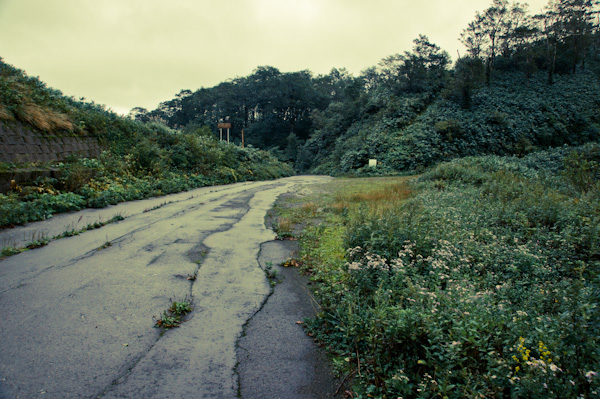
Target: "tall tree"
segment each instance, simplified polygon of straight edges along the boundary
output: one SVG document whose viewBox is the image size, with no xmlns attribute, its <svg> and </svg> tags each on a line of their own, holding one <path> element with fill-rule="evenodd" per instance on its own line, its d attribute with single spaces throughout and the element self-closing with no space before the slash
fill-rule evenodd
<svg viewBox="0 0 600 399">
<path fill-rule="evenodd" d="M 566 34 L 565 41 L 566 55 L 570 62 L 572 72 L 575 73 L 578 65 L 585 66 L 585 57 L 588 49 L 592 42 L 592 36 L 595 29 L 594 20 L 596 13 L 593 6 L 599 2 L 588 0 L 568 0 L 560 3 L 562 3 L 560 7 L 565 15 L 564 17 Z"/>
<path fill-rule="evenodd" d="M 548 83 L 553 84 L 559 53 L 559 48 L 564 48 L 572 71 L 575 72 L 578 65 L 584 61 L 584 56 L 591 41 L 594 30 L 594 18 L 597 13 L 594 8 L 598 1 L 588 0 L 550 0 L 543 13 L 535 16 L 546 43 L 546 55 L 548 67 Z"/>
<path fill-rule="evenodd" d="M 445 72 L 450 62 L 449 54 L 438 46 L 430 42 L 427 36 L 423 35 L 419 35 L 414 41 L 413 53 L 405 53 L 404 63 L 400 69 L 407 81 L 407 89 L 410 91 L 419 92 L 439 89 L 443 85 Z"/>
<path fill-rule="evenodd" d="M 464 109 L 471 109 L 473 91 L 478 88 L 483 84 L 485 77 L 484 66 L 482 61 L 480 58 L 471 56 L 465 56 L 457 60 L 453 73 L 453 77 L 451 81 L 450 88 L 451 96 L 458 100 Z"/>
<path fill-rule="evenodd" d="M 526 6 L 516 2 L 509 4 L 508 0 L 493 0 L 491 6 L 482 13 L 477 12 L 475 18 L 461 34 L 461 42 L 466 46 L 467 50 L 472 57 L 485 57 L 485 73 L 487 85 L 489 84 L 492 76 L 495 60 L 498 54 L 501 54 L 507 58 L 511 56 L 518 41 L 518 32 L 523 32 L 523 27 L 527 25 L 527 19 Z"/>
<path fill-rule="evenodd" d="M 388 86 L 392 92 L 398 93 L 403 91 L 418 92 L 422 92 L 439 89 L 442 86 L 447 67 L 450 63 L 450 57 L 448 53 L 435 44 L 430 42 L 427 36 L 423 35 L 419 35 L 419 37 L 413 40 L 414 45 L 411 53 L 405 50 L 404 54 L 398 54 L 386 57 L 380 61 L 377 69 L 370 69 L 370 71 L 376 75 L 371 79 L 377 84 L 382 84 Z M 366 76 L 365 72 L 362 73 Z"/>
</svg>

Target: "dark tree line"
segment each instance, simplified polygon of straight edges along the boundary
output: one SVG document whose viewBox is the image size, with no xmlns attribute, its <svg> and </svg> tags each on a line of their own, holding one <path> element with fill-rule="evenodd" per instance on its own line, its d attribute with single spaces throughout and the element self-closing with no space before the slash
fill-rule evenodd
<svg viewBox="0 0 600 399">
<path fill-rule="evenodd" d="M 552 84 L 555 72 L 571 72 L 575 73 L 578 67 L 584 67 L 592 49 L 596 51 L 598 22 L 598 0 L 550 0 L 543 13 L 535 15 L 527 14 L 527 5 L 516 2 L 510 3 L 506 0 L 493 0 L 491 6 L 482 13 L 478 12 L 475 18 L 461 34 L 461 42 L 465 45 L 470 56 L 482 60 L 485 65 L 485 77 L 488 84 L 498 61 L 519 66 L 525 72 L 530 74 L 540 68 L 546 69 L 548 73 L 548 83 Z"/>
<path fill-rule="evenodd" d="M 135 117 L 141 121 L 162 120 L 175 129 L 191 125 L 208 126 L 215 129 L 219 121 L 232 122 L 231 139 L 237 142 L 241 142 L 243 129 L 245 143 L 264 148 L 278 147 L 285 150 L 285 143 L 295 137 L 299 140 L 307 140 L 312 130 L 311 113 L 315 110 L 324 109 L 340 89 L 337 85 L 338 76 L 344 71 L 333 70 L 329 75 L 315 77 L 308 71 L 284 73 L 273 67 L 265 66 L 256 69 L 251 75 L 222 83 L 212 88 L 203 88 L 194 92 L 187 90 L 180 92 L 174 99 L 161 103 L 158 109 L 148 112 L 142 109 L 134 109 Z"/>
<path fill-rule="evenodd" d="M 541 14 L 530 15 L 525 4 L 503 0 L 494 0 L 486 10 L 476 13 L 474 20 L 464 29 L 460 39 L 467 49 L 467 53 L 458 59 L 451 69 L 451 57 L 422 34 L 415 39 L 412 51 L 387 57 L 376 66 L 364 70 L 357 78 L 344 69 L 334 69 L 327 75 L 314 75 L 308 70 L 286 73 L 269 66 L 258 67 L 250 76 L 236 78 L 211 88 L 203 88 L 196 91 L 183 90 L 174 99 L 161 103 L 157 110 L 133 109 L 132 116 L 141 121 L 159 120 L 171 127 L 179 129 L 208 126 L 216 133 L 217 123 L 226 119 L 232 123 L 231 139 L 241 143 L 243 131 L 246 144 L 275 151 L 281 159 L 295 162 L 300 169 L 312 169 L 324 159 L 326 153 L 360 143 L 363 148 L 377 129 L 404 128 L 440 96 L 455 101 L 467 109 L 471 108 L 472 98 L 479 88 L 492 83 L 497 74 L 518 71 L 530 77 L 543 70 L 547 75 L 547 83 L 552 85 L 556 74 L 576 73 L 597 62 L 599 40 L 598 27 L 598 0 L 550 0 Z M 343 156 L 349 165 L 361 164 L 369 151 L 356 151 L 350 157 L 346 148 L 335 158 L 341 163 Z M 379 140 L 371 146 L 381 145 Z"/>
</svg>

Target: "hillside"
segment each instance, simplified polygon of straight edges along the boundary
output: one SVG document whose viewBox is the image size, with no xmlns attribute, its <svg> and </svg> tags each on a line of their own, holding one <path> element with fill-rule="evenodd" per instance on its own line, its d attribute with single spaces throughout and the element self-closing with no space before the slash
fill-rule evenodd
<svg viewBox="0 0 600 399">
<path fill-rule="evenodd" d="M 413 50 L 383 58 L 378 65 L 366 69 L 355 77 L 343 69 L 334 69 L 327 75 L 314 75 L 309 71 L 283 73 L 274 67 L 260 66 L 248 77 L 239 77 L 210 88 L 182 91 L 176 98 L 164 102 L 155 110 L 136 109 L 136 118 L 140 120 L 158 119 L 174 128 L 195 124 L 214 126 L 219 119 L 227 118 L 234 123 L 233 138 L 240 143 L 244 131 L 245 141 L 259 147 L 271 149 L 282 160 L 293 162 L 296 170 L 304 172 L 340 174 L 392 174 L 419 171 L 443 161 L 477 154 L 522 155 L 543 149 L 598 140 L 600 92 L 600 36 L 598 32 L 598 5 L 591 1 L 551 0 L 541 14 L 533 15 L 522 4 L 505 0 L 493 0 L 487 9 L 477 13 L 460 37 L 468 52 L 453 63 L 448 53 L 422 35 L 415 39 Z M 369 159 L 377 159 L 381 166 L 375 171 L 367 166 Z"/>
<path fill-rule="evenodd" d="M 491 154 L 520 156 L 546 148 L 581 144 L 600 139 L 600 80 L 596 74 L 585 72 L 557 76 L 553 85 L 546 85 L 544 73 L 539 73 L 529 78 L 518 72 L 504 72 L 499 74 L 490 85 L 480 88 L 472 97 L 470 109 L 466 109 L 441 93 L 429 105 L 418 96 L 386 97 L 375 112 L 354 123 L 333 140 L 328 137 L 330 130 L 322 129 L 317 131 L 301 150 L 303 167 L 316 171 L 333 171 L 338 173 L 369 172 L 368 159 L 375 158 L 380 162 L 379 173 L 393 173 L 422 170 L 437 163 L 466 156 Z M 331 144 L 323 148 L 323 142 Z"/>
<path fill-rule="evenodd" d="M 37 78 L 29 77 L 25 72 L 5 63 L 0 58 L 0 124 L 4 133 L 0 140 L 8 140 L 11 132 L 22 132 L 29 137 L 41 137 L 40 145 L 57 137 L 71 137 L 95 140 L 105 149 L 99 156 L 90 159 L 72 155 L 49 162 L 0 162 L 0 172 L 10 175 L 21 169 L 53 169 L 52 178 L 48 173 L 34 180 L 13 184 L 10 193 L 0 195 L 0 226 L 19 224 L 51 217 L 54 213 L 80 209 L 84 207 L 101 207 L 120 202 L 162 195 L 208 185 L 231 183 L 239 181 L 271 179 L 293 174 L 293 170 L 267 152 L 254 148 L 245 148 L 222 142 L 206 127 L 188 126 L 183 130 L 176 130 L 155 122 L 144 123 L 119 116 L 102 106 L 65 96 L 59 91 L 48 87 Z"/>
</svg>

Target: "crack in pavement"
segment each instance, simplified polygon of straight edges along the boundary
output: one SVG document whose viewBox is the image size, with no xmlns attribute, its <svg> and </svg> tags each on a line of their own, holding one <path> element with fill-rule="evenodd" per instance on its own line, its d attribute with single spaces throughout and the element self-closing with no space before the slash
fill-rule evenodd
<svg viewBox="0 0 600 399">
<path fill-rule="evenodd" d="M 213 233 L 201 242 L 211 250 L 203 261 L 192 287 L 192 296 L 195 309 L 192 317 L 176 329 L 168 331 L 128 376 L 125 382 L 113 387 L 102 397 L 109 398 L 130 397 L 134 394 L 146 398 L 165 398 L 177 392 L 176 397 L 215 398 L 237 398 L 237 381 L 234 370 L 237 363 L 236 344 L 246 320 L 252 316 L 262 304 L 271 289 L 257 260 L 259 247 L 262 242 L 275 238 L 275 234 L 264 227 L 264 216 L 279 193 L 285 190 L 286 186 L 279 185 L 274 188 L 253 192 L 245 213 L 229 229 Z"/>
<path fill-rule="evenodd" d="M 278 195 L 290 189 L 294 183 L 319 180 L 312 177 L 296 177 L 273 182 L 247 184 L 200 196 L 186 194 L 187 199 L 163 206 L 151 212 L 134 214 L 124 220 L 84 234 L 55 241 L 43 248 L 25 252 L 0 262 L 0 309 L 3 328 L 0 333 L 0 398 L 18 397 L 35 397 L 43 393 L 45 398 L 114 397 L 176 398 L 201 397 L 236 397 L 236 379 L 233 371 L 236 361 L 235 344 L 245 322 L 260 306 L 271 289 L 256 259 L 260 243 L 274 238 L 274 233 L 264 227 L 264 216 Z M 196 308 L 189 320 L 160 337 L 160 330 L 152 328 L 152 316 L 169 307 L 170 299 L 190 293 Z M 200 242 L 209 250 L 199 266 L 190 256 L 198 256 Z M 176 276 L 185 276 L 197 272 L 197 278 L 193 283 Z M 240 197 L 248 197 L 248 206 L 240 212 Z M 92 251 L 108 241 L 115 244 L 100 251 Z M 228 201 L 238 209 L 222 207 Z"/>
<path fill-rule="evenodd" d="M 238 397 L 245 399 L 280 398 L 293 399 L 325 399 L 334 398 L 338 383 L 335 379 L 325 352 L 318 347 L 298 323 L 305 318 L 314 316 L 317 312 L 312 301 L 312 295 L 307 285 L 309 277 L 301 275 L 297 269 L 280 266 L 283 262 L 298 253 L 298 241 L 282 241 L 278 240 L 262 243 L 259 261 L 261 265 L 272 264 L 279 277 L 277 284 L 259 309 L 244 325 L 244 332 L 238 341 L 236 349 L 238 357 L 236 372 L 238 379 Z"/>
</svg>

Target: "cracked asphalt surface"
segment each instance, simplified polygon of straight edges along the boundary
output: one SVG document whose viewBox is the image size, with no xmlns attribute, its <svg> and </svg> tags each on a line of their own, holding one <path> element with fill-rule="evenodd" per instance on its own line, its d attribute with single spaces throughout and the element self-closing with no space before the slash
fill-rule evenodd
<svg viewBox="0 0 600 399">
<path fill-rule="evenodd" d="M 276 237 L 265 225 L 263 217 L 280 195 L 311 184 L 327 182 L 327 177 L 299 176 L 280 180 L 203 188 L 165 197 L 122 204 L 107 208 L 60 215 L 50 220 L 0 232 L 0 246 L 21 245 L 41 235 L 49 237 L 121 214 L 124 220 L 75 236 L 52 241 L 48 246 L 0 260 L 0 398 L 212 398 L 261 397 L 260 379 L 268 372 L 271 381 L 288 387 L 288 393 L 270 392 L 263 397 L 332 397 L 315 395 L 306 386 L 332 381 L 326 369 L 313 366 L 317 351 L 305 358 L 306 352 L 293 354 L 297 338 L 289 343 L 279 327 L 274 327 L 280 338 L 281 363 L 289 364 L 302 357 L 296 368 L 297 376 L 283 381 L 272 381 L 272 370 L 258 364 L 261 357 L 261 335 L 243 348 L 244 358 L 241 362 L 238 344 L 244 328 L 257 315 L 272 291 L 258 258 L 262 246 Z M 194 310 L 180 327 L 164 332 L 153 327 L 154 318 L 170 307 L 171 300 L 192 299 Z M 258 376 L 237 371 L 236 368 L 256 371 Z M 245 397 L 240 385 L 253 388 Z M 315 350 L 304 342 L 307 351 Z M 196 273 L 196 280 L 186 279 Z"/>
</svg>

